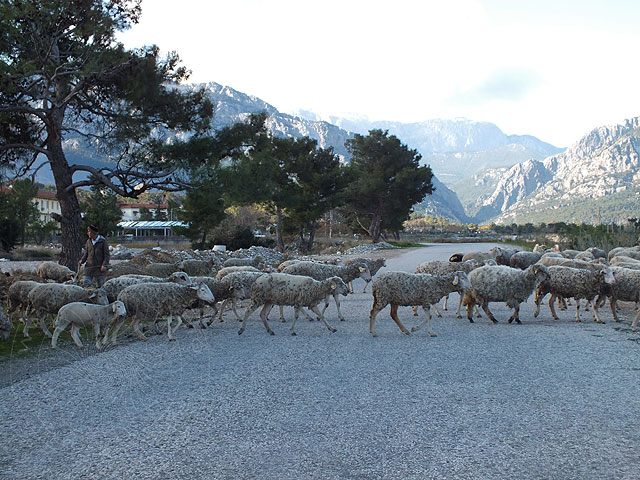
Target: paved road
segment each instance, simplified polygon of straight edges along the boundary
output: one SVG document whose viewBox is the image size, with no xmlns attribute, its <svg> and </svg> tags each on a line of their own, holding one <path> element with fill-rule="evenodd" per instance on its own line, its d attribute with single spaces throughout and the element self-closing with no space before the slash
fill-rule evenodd
<svg viewBox="0 0 640 480">
<path fill-rule="evenodd" d="M 377 318 L 377 339 L 368 335 L 368 316 L 372 300 L 371 293 L 349 295 L 342 305 L 347 322 L 337 322 L 334 306 L 328 310 L 328 319 L 339 331 L 331 335 L 320 322 L 299 321 L 296 338 L 288 335 L 288 326 L 272 320 L 275 336 L 266 335 L 256 311 L 242 336 L 237 335 L 238 324 L 230 319 L 207 330 L 178 330 L 174 344 L 159 335 L 146 343 L 135 341 L 96 355 L 71 348 L 57 353 L 68 356 L 68 364 L 17 382 L 0 390 L 0 478 L 41 479 L 205 478 L 210 479 L 515 479 L 640 479 L 640 335 L 629 332 L 630 312 L 623 314 L 623 324 L 594 325 L 589 311 L 580 325 L 573 322 L 573 312 L 560 312 L 560 321 L 552 321 L 546 307 L 541 318 L 533 319 L 531 301 L 521 309 L 522 325 L 507 325 L 508 310 L 495 303 L 491 307 L 500 322 L 496 326 L 483 318 L 472 324 L 453 315 L 453 308 L 431 324 L 438 337 L 430 338 L 424 330 L 407 337 L 398 330 L 385 309 Z M 387 270 L 411 270 L 422 260 L 447 257 L 455 251 L 488 250 L 491 245 L 459 244 L 408 250 L 388 260 Z M 409 327 L 418 322 L 409 308 L 400 308 L 400 319 Z M 603 319 L 611 319 L 610 312 L 603 308 Z M 43 345 L 42 363 L 48 361 Z"/>
</svg>

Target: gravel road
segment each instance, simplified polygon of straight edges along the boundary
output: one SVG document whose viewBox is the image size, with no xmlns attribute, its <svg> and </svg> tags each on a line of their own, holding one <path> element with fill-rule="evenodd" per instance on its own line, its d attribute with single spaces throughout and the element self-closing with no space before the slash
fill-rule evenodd
<svg viewBox="0 0 640 480">
<path fill-rule="evenodd" d="M 640 479 L 640 334 L 630 333 L 631 306 L 626 305 L 619 324 L 613 322 L 608 307 L 601 310 L 605 325 L 594 324 L 591 312 L 583 313 L 583 323 L 575 324 L 573 310 L 559 312 L 560 321 L 552 321 L 546 304 L 539 319 L 533 319 L 533 300 L 521 308 L 522 325 L 507 325 L 508 311 L 502 304 L 491 304 L 499 323 L 493 326 L 485 317 L 472 324 L 456 318 L 452 307 L 431 325 L 438 337 L 430 338 L 424 329 L 409 336 L 402 335 L 385 310 L 377 317 L 377 339 L 368 335 L 368 316 L 373 301 L 369 290 L 348 296 L 341 304 L 347 322 L 338 322 L 333 304 L 326 317 L 339 330 L 333 335 L 319 322 L 298 321 L 296 338 L 271 314 L 275 336 L 267 335 L 256 311 L 242 336 L 237 335 L 238 323 L 231 316 L 205 330 L 178 329 L 176 343 L 157 335 L 145 343 L 133 339 L 108 351 L 96 353 L 92 346 L 82 351 L 71 345 L 53 353 L 46 344 L 33 362 L 37 371 L 22 379 L 19 359 L 0 365 L 5 387 L 0 388 L 0 479 L 428 479 Z M 450 253 L 492 248 L 490 244 L 441 244 L 389 253 L 386 270 L 412 270 L 422 260 L 449 258 Z M 408 327 L 419 321 L 407 306 L 398 313 Z M 61 366 L 49 367 L 52 354 Z M 353 287 L 360 292 L 364 283 L 359 279 Z"/>
</svg>

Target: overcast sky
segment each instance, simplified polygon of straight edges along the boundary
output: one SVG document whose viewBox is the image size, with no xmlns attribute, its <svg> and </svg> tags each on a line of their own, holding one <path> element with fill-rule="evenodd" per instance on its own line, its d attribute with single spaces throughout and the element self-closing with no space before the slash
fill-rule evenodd
<svg viewBox="0 0 640 480">
<path fill-rule="evenodd" d="M 143 0 L 142 21 L 119 38 L 128 47 L 156 44 L 164 51 L 177 51 L 192 74 L 189 82 L 215 82 L 258 97 L 287 114 L 304 108 L 324 115 L 365 116 L 372 120 L 415 122 L 436 118 L 466 117 L 472 120 L 493 122 L 507 134 L 529 134 L 561 147 L 570 145 L 597 126 L 621 123 L 624 119 L 640 115 L 640 60 L 640 0 L 202 0 Z"/>
</svg>

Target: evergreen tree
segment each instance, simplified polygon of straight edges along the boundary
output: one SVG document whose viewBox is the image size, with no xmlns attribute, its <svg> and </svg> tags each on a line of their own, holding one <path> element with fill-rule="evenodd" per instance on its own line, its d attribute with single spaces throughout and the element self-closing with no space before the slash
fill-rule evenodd
<svg viewBox="0 0 640 480">
<path fill-rule="evenodd" d="M 421 155 L 415 150 L 410 150 L 393 135 L 389 136 L 388 131 L 371 130 L 367 136 L 357 134 L 345 143 L 352 156 L 350 169 L 353 181 L 349 189 L 348 208 L 361 228 L 368 233 L 374 243 L 379 241 L 384 228 L 395 231 L 399 229 L 403 221 L 409 218 L 413 205 L 423 200 L 426 195 L 432 193 L 433 189 L 431 182 L 432 172 L 428 166 L 420 166 Z"/>
<path fill-rule="evenodd" d="M 117 196 L 104 187 L 96 186 L 92 186 L 90 195 L 81 202 L 84 215 L 84 226 L 95 225 L 102 235 L 106 235 L 117 230 L 117 226 L 122 218 L 122 212 L 118 204 Z"/>
<path fill-rule="evenodd" d="M 129 51 L 116 41 L 116 34 L 138 22 L 141 13 L 140 0 L 32 0 L 0 2 L 0 166 L 16 177 L 26 174 L 39 158 L 45 157 L 52 170 L 62 213 L 55 218 L 61 223 L 62 245 L 60 263 L 75 269 L 85 237 L 76 189 L 81 186 L 100 184 L 123 196 L 135 197 L 152 188 L 183 190 L 185 186 L 184 168 L 173 154 L 185 145 L 200 141 L 207 135 L 213 110 L 204 90 L 186 92 L 176 88 L 176 84 L 186 79 L 190 73 L 181 65 L 177 54 L 172 53 L 162 60 L 157 47 L 151 46 Z M 97 169 L 81 161 L 70 164 L 66 156 L 63 141 L 72 137 L 89 142 L 114 162 L 112 167 Z M 187 133 L 184 140 L 165 141 L 175 131 Z M 76 173 L 93 173 L 89 180 L 77 178 Z"/>
</svg>

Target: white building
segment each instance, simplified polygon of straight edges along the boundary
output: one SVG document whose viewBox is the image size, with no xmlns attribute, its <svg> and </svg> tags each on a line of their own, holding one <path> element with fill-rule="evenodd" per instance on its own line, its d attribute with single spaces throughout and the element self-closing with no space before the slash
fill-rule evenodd
<svg viewBox="0 0 640 480">
<path fill-rule="evenodd" d="M 125 222 L 140 221 L 140 209 L 145 206 L 153 215 L 159 207 L 164 214 L 168 216 L 168 204 L 156 204 L 134 203 L 129 204 L 118 204 L 122 212 L 122 221 Z"/>
</svg>

